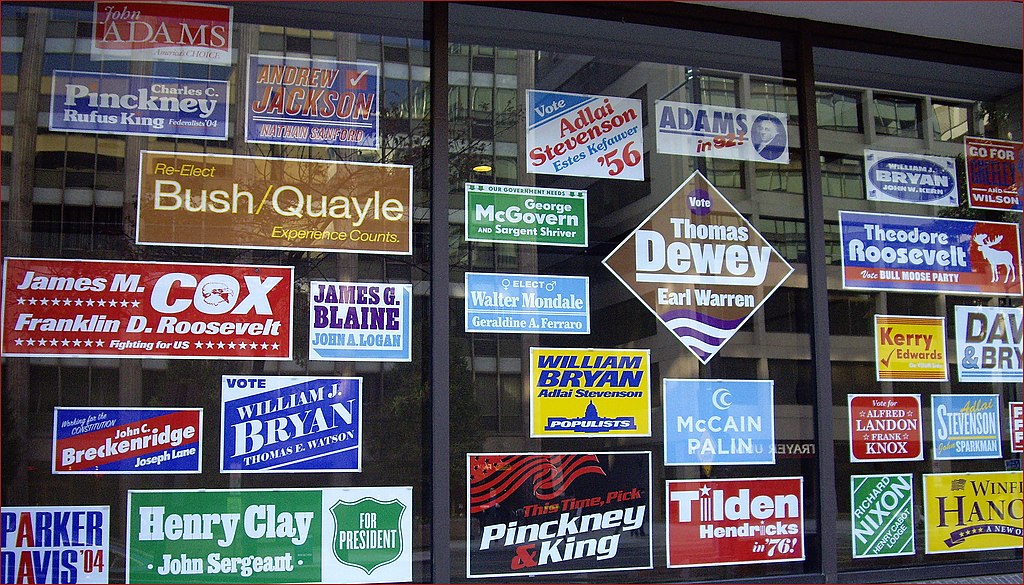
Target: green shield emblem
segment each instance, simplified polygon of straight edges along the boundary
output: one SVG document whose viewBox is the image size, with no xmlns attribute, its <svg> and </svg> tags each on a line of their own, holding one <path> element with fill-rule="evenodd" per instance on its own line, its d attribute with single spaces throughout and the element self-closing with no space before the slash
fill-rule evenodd
<svg viewBox="0 0 1024 585">
<path fill-rule="evenodd" d="M 395 561 L 400 555 L 404 546 L 401 525 L 401 519 L 407 507 L 397 499 L 383 502 L 373 498 L 363 498 L 354 502 L 339 501 L 330 508 L 335 522 L 333 545 L 333 552 L 337 560 L 343 564 L 363 569 L 369 575 L 379 567 Z"/>
</svg>

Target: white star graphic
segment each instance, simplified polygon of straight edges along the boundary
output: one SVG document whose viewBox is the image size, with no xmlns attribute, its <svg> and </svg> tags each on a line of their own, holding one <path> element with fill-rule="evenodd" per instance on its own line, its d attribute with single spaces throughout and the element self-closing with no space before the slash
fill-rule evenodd
<svg viewBox="0 0 1024 585">
<path fill-rule="evenodd" d="M 37 304 L 37 300 L 34 298 L 30 298 L 28 301 L 29 305 L 35 305 Z"/>
<path fill-rule="evenodd" d="M 35 341 L 34 340 L 30 338 L 26 342 L 29 347 L 30 345 L 30 347 L 35 345 Z"/>
<path fill-rule="evenodd" d="M 132 300 L 131 304 L 133 308 L 137 308 L 140 306 L 140 302 L 136 300 Z"/>
<path fill-rule="evenodd" d="M 214 343 L 211 341 L 207 341 L 206 344 L 207 349 L 211 349 L 214 347 Z"/>
<path fill-rule="evenodd" d="M 251 342 L 249 345 L 250 349 L 254 350 L 257 348 L 257 344 L 255 342 Z"/>
<path fill-rule="evenodd" d="M 277 350 L 278 350 L 280 346 L 276 343 L 275 343 L 271 345 L 271 348 L 276 351 Z"/>
<path fill-rule="evenodd" d="M 94 343 L 96 343 L 96 347 L 104 347 L 104 341 L 100 340 L 98 340 Z"/>
<path fill-rule="evenodd" d="M 62 340 L 62 346 L 66 347 L 70 345 L 70 341 L 66 338 Z"/>
<path fill-rule="evenodd" d="M 19 339 L 15 339 L 15 343 L 18 347 L 19 346 L 23 345 L 24 341 L 22 339 L 18 338 Z"/>
<path fill-rule="evenodd" d="M 42 299 L 40 299 L 39 303 L 44 306 L 48 306 L 49 304 L 49 300 L 44 298 Z"/>
<path fill-rule="evenodd" d="M 235 349 L 236 345 L 234 342 L 230 342 L 228 345 L 228 348 L 231 349 Z"/>
<path fill-rule="evenodd" d="M 73 344 L 75 347 L 79 347 L 81 346 L 81 342 L 79 339 L 75 339 L 74 341 L 73 339 Z"/>
<path fill-rule="evenodd" d="M 78 298 L 79 299 L 75 299 L 75 306 L 83 306 L 83 302 L 82 299 Z"/>
<path fill-rule="evenodd" d="M 63 299 L 63 305 L 65 306 L 69 306 L 72 304 L 72 300 L 70 298 L 67 298 Z"/>
<path fill-rule="evenodd" d="M 129 306 L 129 302 L 127 300 L 123 299 L 120 302 L 120 306 L 123 308 L 125 308 Z"/>
<path fill-rule="evenodd" d="M 25 299 L 19 297 L 17 300 L 17 304 L 22 305 L 26 304 L 25 303 Z"/>
<path fill-rule="evenodd" d="M 85 343 L 86 347 L 92 347 L 93 343 L 92 340 L 87 340 L 83 343 Z"/>
<path fill-rule="evenodd" d="M 54 346 L 54 347 L 58 345 L 58 340 L 54 338 L 50 340 L 50 346 Z"/>
<path fill-rule="evenodd" d="M 101 299 L 97 301 L 97 305 L 100 307 L 105 307 L 106 305 L 106 301 Z"/>
<path fill-rule="evenodd" d="M 701 489 L 700 487 L 700 492 L 702 496 L 708 496 L 710 492 L 710 488 L 705 484 Z"/>
<path fill-rule="evenodd" d="M 225 345 L 223 342 L 218 342 L 217 344 L 217 348 L 220 349 L 224 349 Z"/>
<path fill-rule="evenodd" d="M 269 346 L 268 345 L 268 344 L 264 342 L 260 346 L 262 350 L 267 350 Z"/>
<path fill-rule="evenodd" d="M 92 307 L 95 305 L 95 301 L 91 299 L 89 299 L 86 301 L 86 305 L 90 307 Z"/>
</svg>

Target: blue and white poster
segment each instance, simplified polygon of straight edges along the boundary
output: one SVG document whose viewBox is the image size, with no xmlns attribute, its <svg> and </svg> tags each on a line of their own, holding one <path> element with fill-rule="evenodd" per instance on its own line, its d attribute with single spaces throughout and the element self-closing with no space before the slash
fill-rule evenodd
<svg viewBox="0 0 1024 585">
<path fill-rule="evenodd" d="M 719 464 L 746 465 L 775 463 L 774 382 L 770 380 L 665 379 L 664 384 L 664 399 L 665 465 L 714 465 Z"/>
<path fill-rule="evenodd" d="M 377 63 L 335 61 L 331 60 L 263 55 L 250 55 L 247 81 L 245 135 L 245 142 L 361 149 L 380 149 L 379 123 L 380 69 Z"/>
<path fill-rule="evenodd" d="M 1001 458 L 1000 413 L 1000 398 L 998 394 L 956 394 L 944 395 L 936 394 L 931 396 L 932 428 L 932 438 L 935 460 L 972 459 Z"/>
<path fill-rule="evenodd" d="M 52 474 L 106 474 L 200 473 L 202 460 L 202 408 L 127 408 L 55 407 L 54 415 Z"/>
<path fill-rule="evenodd" d="M 658 123 L 656 136 L 658 153 L 783 164 L 789 163 L 788 118 L 784 113 L 658 100 L 655 104 L 656 119 Z"/>
<path fill-rule="evenodd" d="M 866 199 L 877 201 L 932 205 L 947 207 L 957 207 L 959 203 L 958 185 L 955 158 L 946 157 L 864 150 L 865 183 Z"/>
<path fill-rule="evenodd" d="M 313 281 L 310 285 L 309 360 L 396 362 L 411 362 L 411 322 L 412 286 L 408 284 L 352 283 Z"/>
<path fill-rule="evenodd" d="M 483 273 L 466 272 L 465 277 L 465 331 L 472 333 L 543 333 L 586 334 L 590 333 L 589 277 Z"/>
<path fill-rule="evenodd" d="M 362 379 L 345 377 L 257 376 L 222 376 L 222 412 L 221 473 L 313 472 L 355 472 L 361 470 L 362 439 Z"/>
<path fill-rule="evenodd" d="M 110 583 L 110 512 L 110 506 L 41 506 L 17 507 L 5 505 L 0 513 L 0 561 L 0 584 L 63 584 Z"/>
<path fill-rule="evenodd" d="M 528 173 L 644 181 L 643 106 L 640 99 L 534 90 L 527 90 L 527 111 L 526 160 Z"/>
<path fill-rule="evenodd" d="M 962 382 L 990 383 L 995 382 L 1019 383 L 1024 377 L 1022 369 L 1022 349 L 1024 312 L 1021 307 L 955 306 L 955 321 L 958 379 Z"/>
<path fill-rule="evenodd" d="M 227 140 L 229 85 L 226 81 L 56 70 L 52 76 L 49 127 L 50 131 L 220 140 Z"/>
<path fill-rule="evenodd" d="M 951 294 L 1021 296 L 1021 254 L 1017 224 L 915 216 L 841 211 L 839 213 L 844 289 L 901 291 L 910 292 L 943 292 Z"/>
</svg>

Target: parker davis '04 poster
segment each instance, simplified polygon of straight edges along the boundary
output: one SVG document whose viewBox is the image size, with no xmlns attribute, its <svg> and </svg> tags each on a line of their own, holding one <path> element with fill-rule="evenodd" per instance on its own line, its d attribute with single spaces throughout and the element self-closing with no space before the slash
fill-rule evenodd
<svg viewBox="0 0 1024 585">
<path fill-rule="evenodd" d="M 651 470 L 650 452 L 619 452 L 615 453 L 558 453 L 469 454 L 467 464 L 467 509 L 467 578 L 545 575 L 645 569 L 652 568 L 652 523 L 650 518 Z"/>
<path fill-rule="evenodd" d="M 109 583 L 110 558 L 109 553 L 110 523 L 110 506 L 60 506 L 12 507 L 4 506 L 0 515 L 2 550 L 0 554 L 0 578 L 2 583 L 66 584 L 83 583 Z"/>
</svg>

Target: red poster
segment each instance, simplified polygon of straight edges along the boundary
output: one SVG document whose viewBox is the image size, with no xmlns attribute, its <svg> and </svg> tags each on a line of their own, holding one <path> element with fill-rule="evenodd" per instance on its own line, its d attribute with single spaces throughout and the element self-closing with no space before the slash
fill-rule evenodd
<svg viewBox="0 0 1024 585">
<path fill-rule="evenodd" d="M 907 394 L 887 395 L 852 395 L 848 396 L 850 428 L 850 454 L 852 462 L 895 461 L 917 461 L 923 459 L 920 395 Z"/>
<path fill-rule="evenodd" d="M 965 137 L 966 171 L 969 207 L 973 208 L 1020 212 L 1022 208 L 1022 191 L 1024 191 L 1024 177 L 1022 171 L 1022 160 L 1024 153 L 1021 142 L 1015 142 L 974 137 Z"/>
<path fill-rule="evenodd" d="M 1024 402 L 1009 402 L 1009 418 L 1011 438 L 1011 451 L 1017 453 L 1024 452 Z"/>
<path fill-rule="evenodd" d="M 10 258 L 4 262 L 3 320 L 2 354 L 8 356 L 276 359 L 291 359 L 292 299 L 293 271 L 292 267 Z"/>
<path fill-rule="evenodd" d="M 91 56 L 94 60 L 107 59 L 145 61 L 166 61 L 215 65 L 231 65 L 231 41 L 232 7 L 208 4 L 177 2 L 97 1 L 95 5 L 94 23 Z"/>
<path fill-rule="evenodd" d="M 668 568 L 792 561 L 804 559 L 804 522 L 802 488 L 804 479 L 798 477 L 755 479 L 681 480 L 666 481 L 667 506 L 667 536 Z"/>
</svg>

